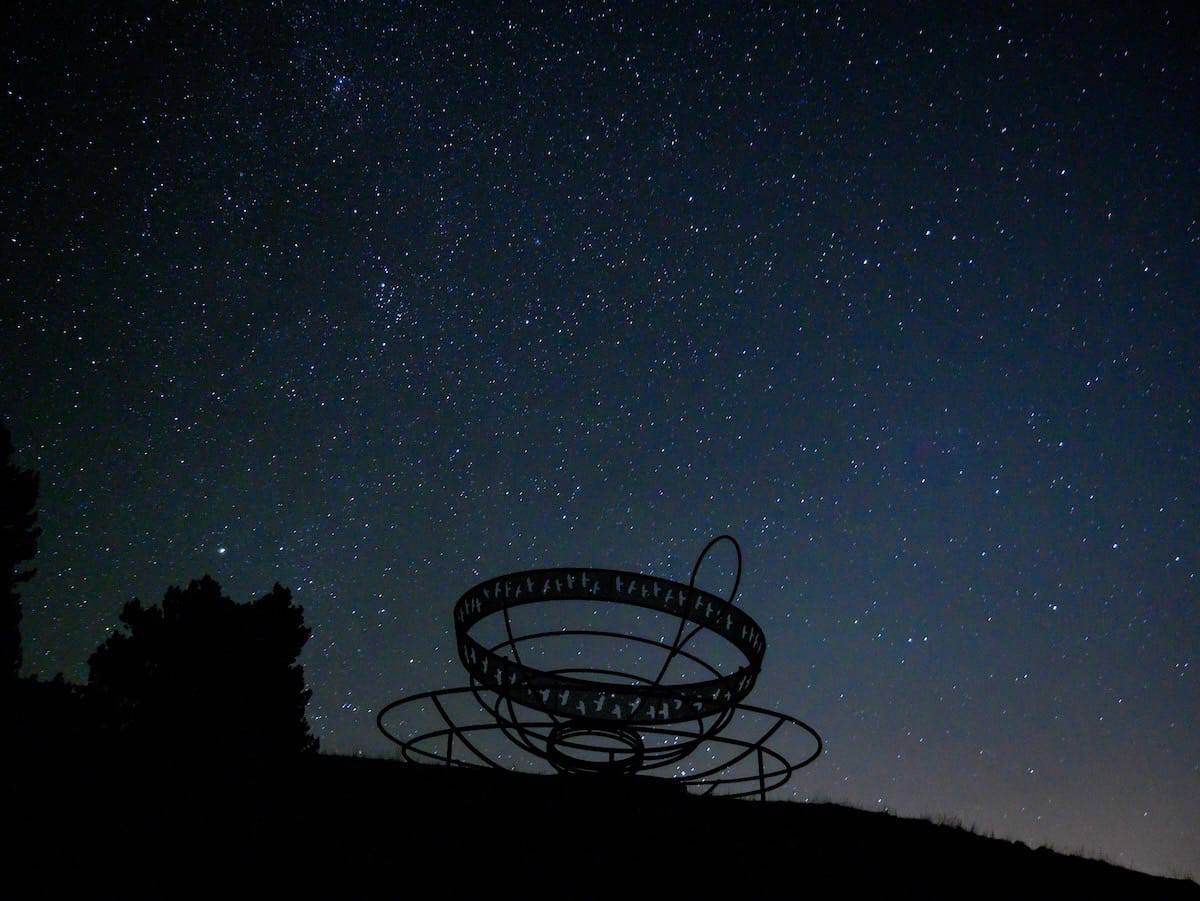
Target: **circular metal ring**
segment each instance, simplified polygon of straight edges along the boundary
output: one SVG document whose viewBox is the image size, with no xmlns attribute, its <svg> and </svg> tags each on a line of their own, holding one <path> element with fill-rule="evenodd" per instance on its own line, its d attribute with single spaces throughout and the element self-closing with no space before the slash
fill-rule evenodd
<svg viewBox="0 0 1200 901">
<path fill-rule="evenodd" d="M 454 607 L 455 630 L 460 658 L 472 678 L 513 703 L 553 715 L 639 724 L 682 722 L 719 713 L 739 703 L 753 689 L 765 651 L 765 638 L 759 626 L 748 614 L 716 595 L 678 582 L 625 571 L 582 568 L 558 568 L 516 572 L 482 582 L 464 593 Z M 639 607 L 677 616 L 726 639 L 747 661 L 736 670 L 706 681 L 684 684 L 657 684 L 622 685 L 540 671 L 521 662 L 518 654 L 508 658 L 484 646 L 470 634 L 471 628 L 489 615 L 503 614 L 515 648 L 507 611 L 524 605 L 565 600 L 584 600 Z M 671 652 L 678 653 L 678 639 Z"/>
<path fill-rule="evenodd" d="M 745 738 L 722 732 L 707 736 L 705 740 L 719 756 L 705 768 L 666 777 L 704 793 L 732 797 L 759 797 L 786 784 L 795 772 L 813 763 L 823 751 L 823 743 L 818 731 L 796 717 L 752 705 L 741 704 L 731 713 L 758 718 L 760 723 L 754 737 Z M 465 768 L 508 770 L 510 766 L 497 760 L 478 745 L 477 739 L 490 733 L 503 732 L 505 726 L 491 718 L 481 722 L 456 723 L 447 711 L 444 701 L 452 697 L 472 695 L 477 689 L 461 687 L 417 694 L 396 700 L 382 708 L 377 716 L 377 724 L 381 732 L 401 749 L 404 759 L 412 763 L 439 764 Z M 396 735 L 385 722 L 389 714 L 401 707 L 418 705 L 429 701 L 439 713 L 444 724 L 442 728 L 419 730 L 407 736 Z M 774 744 L 787 729 L 811 741 L 813 751 L 795 763 Z M 689 735 L 676 725 L 665 724 L 651 727 L 639 727 L 637 732 L 643 743 L 647 737 L 670 739 Z M 548 734 L 561 724 L 550 718 L 526 724 L 528 728 Z M 587 724 L 576 724 L 581 731 L 576 738 L 588 731 Z M 646 747 L 643 759 L 651 758 L 652 748 Z M 600 773 L 618 771 L 601 769 L 590 771 Z M 644 764 L 637 772 L 645 772 L 650 767 Z M 572 766 L 567 772 L 582 772 Z"/>
<path fill-rule="evenodd" d="M 556 723 L 546 737 L 545 758 L 561 772 L 601 774 L 630 774 L 638 772 L 642 767 L 645 749 L 641 735 L 636 731 L 627 727 L 599 722 L 568 722 Z"/>
</svg>

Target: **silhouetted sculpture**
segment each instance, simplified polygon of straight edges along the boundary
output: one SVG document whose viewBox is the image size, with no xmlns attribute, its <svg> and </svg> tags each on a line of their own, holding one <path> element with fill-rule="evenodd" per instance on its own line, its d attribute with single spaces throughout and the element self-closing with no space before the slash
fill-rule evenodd
<svg viewBox="0 0 1200 901">
<path fill-rule="evenodd" d="M 789 714 L 744 703 L 759 674 L 766 649 L 764 632 L 746 610 L 734 604 L 743 571 L 741 545 L 730 535 L 718 535 L 707 544 L 696 561 L 688 584 L 638 572 L 588 567 L 561 567 L 513 572 L 478 583 L 460 596 L 452 615 L 459 656 L 470 677 L 470 685 L 404 696 L 381 708 L 375 721 L 382 734 L 400 747 L 406 762 L 484 769 L 543 762 L 561 774 L 592 777 L 657 776 L 658 783 L 763 799 L 820 756 L 823 745 L 817 730 Z M 629 662 L 643 670 L 626 669 L 618 647 L 584 658 L 584 642 L 569 666 L 545 667 L 537 654 L 542 642 L 554 638 L 618 640 L 663 651 L 657 672 L 644 654 Z M 513 628 L 510 610 L 531 605 L 544 607 L 582 599 L 594 608 L 588 628 L 525 632 Z M 712 548 L 725 541 L 736 553 L 737 572 L 727 599 L 696 586 L 699 569 Z M 678 619 L 672 641 L 669 627 L 662 633 L 614 632 L 605 627 L 603 610 L 641 608 Z M 384 721 L 400 707 L 410 714 L 432 707 L 439 716 L 400 734 Z M 500 732 L 525 754 L 517 757 L 489 755 L 478 740 L 489 732 Z M 768 743 L 782 733 L 792 746 L 803 733 L 811 753 L 789 758 Z M 503 625 L 508 641 L 480 640 L 484 630 L 475 627 L 490 618 Z M 468 697 L 492 722 L 452 718 L 446 706 L 456 706 L 469 717 Z M 703 631 L 716 640 L 706 649 L 688 644 Z M 685 661 L 697 667 L 689 679 L 671 675 Z M 601 791 L 609 797 L 626 790 L 610 780 Z M 681 763 L 696 752 L 693 766 Z"/>
<path fill-rule="evenodd" d="M 90 657 L 89 687 L 102 716 L 123 746 L 175 755 L 235 755 L 274 756 L 317 751 L 318 744 L 303 715 L 311 692 L 305 688 L 303 668 L 295 661 L 312 631 L 304 625 L 302 608 L 292 604 L 290 591 L 276 584 L 271 592 L 251 603 L 238 604 L 222 594 L 218 583 L 207 576 L 183 588 L 169 587 L 160 606 L 145 607 L 136 599 L 126 604 L 120 618 L 128 631 L 115 631 Z"/>
<path fill-rule="evenodd" d="M 34 558 L 41 529 L 35 526 L 39 478 L 36 472 L 19 468 L 13 461 L 13 447 L 8 429 L 0 422 L 0 670 L 0 679 L 9 686 L 17 678 L 21 664 L 20 622 L 21 618 L 20 597 L 16 587 L 34 576 L 36 570 L 17 568 L 23 563 Z"/>
</svg>

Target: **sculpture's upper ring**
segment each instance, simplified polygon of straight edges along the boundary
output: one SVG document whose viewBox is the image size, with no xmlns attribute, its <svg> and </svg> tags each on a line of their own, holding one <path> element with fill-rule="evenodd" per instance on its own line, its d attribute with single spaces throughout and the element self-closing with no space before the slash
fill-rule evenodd
<svg viewBox="0 0 1200 901">
<path fill-rule="evenodd" d="M 564 718 L 651 725 L 687 721 L 725 712 L 736 706 L 752 690 L 766 652 L 763 631 L 747 613 L 712 593 L 677 582 L 633 572 L 578 567 L 528 570 L 493 578 L 474 586 L 462 595 L 453 608 L 459 657 L 475 681 L 513 703 Z M 746 662 L 735 671 L 710 680 L 683 684 L 616 684 L 539 670 L 488 649 L 469 634 L 472 626 L 491 614 L 505 614 L 514 607 L 561 600 L 583 600 L 639 607 L 674 615 L 723 637 L 742 654 Z"/>
</svg>

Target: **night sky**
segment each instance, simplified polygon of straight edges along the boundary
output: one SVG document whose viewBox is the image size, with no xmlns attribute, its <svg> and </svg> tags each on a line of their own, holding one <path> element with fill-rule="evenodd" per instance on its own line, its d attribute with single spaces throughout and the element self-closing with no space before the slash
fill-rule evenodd
<svg viewBox="0 0 1200 901">
<path fill-rule="evenodd" d="M 1162 873 L 1200 873 L 1200 485 L 1197 455 L 1200 263 L 1197 18 L 1182 5 L 876 5 L 469 7 L 447 4 L 61 5 L 37 2 L 4 13 L 0 404 L 23 464 L 41 471 L 39 576 L 24 591 L 25 672 L 78 679 L 124 603 L 210 572 L 236 600 L 291 586 L 314 632 L 305 652 L 312 725 L 326 751 L 390 755 L 373 713 L 401 693 L 463 684 L 449 613 L 460 592 L 487 576 L 538 566 L 602 565 L 684 580 L 709 536 L 733 533 L 747 556 L 738 602 L 767 629 L 765 670 L 751 701 L 797 714 L 822 731 L 827 752 L 780 796 L 829 799 L 910 815 L 946 815 L 1000 834 Z M 720 594 L 728 584 L 728 556 L 715 553 L 700 582 Z"/>
</svg>

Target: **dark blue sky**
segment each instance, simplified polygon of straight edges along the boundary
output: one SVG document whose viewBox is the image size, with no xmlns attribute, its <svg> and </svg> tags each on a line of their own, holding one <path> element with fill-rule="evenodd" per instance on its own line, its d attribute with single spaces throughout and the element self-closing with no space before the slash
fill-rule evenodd
<svg viewBox="0 0 1200 901">
<path fill-rule="evenodd" d="M 612 566 L 683 580 L 710 535 L 732 532 L 747 553 L 739 602 L 765 627 L 770 644 L 755 700 L 800 714 L 826 736 L 828 753 L 792 783 L 796 793 L 919 815 L 951 815 L 1006 836 L 1099 853 L 1144 870 L 1200 873 L 1200 733 L 1197 482 L 1198 92 L 1195 13 L 1156 5 L 930 5 L 578 6 L 564 13 L 488 4 L 352 4 L 162 9 L 151 3 L 82 10 L 39 3 L 5 14 L 2 286 L 0 402 L 24 462 L 42 472 L 40 573 L 25 595 L 25 670 L 78 678 L 129 596 L 157 601 L 166 587 L 209 572 L 238 600 L 290 585 L 315 633 L 305 653 L 314 729 L 328 751 L 388 754 L 372 712 L 399 693 L 460 684 L 449 611 L 461 591 L 488 575 L 544 565 Z"/>
</svg>

